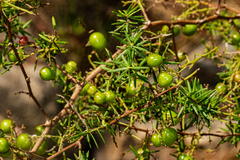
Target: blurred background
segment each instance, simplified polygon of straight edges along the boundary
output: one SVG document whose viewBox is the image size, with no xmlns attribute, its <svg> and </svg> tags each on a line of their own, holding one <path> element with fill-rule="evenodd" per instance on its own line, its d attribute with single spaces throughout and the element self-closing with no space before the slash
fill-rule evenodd
<svg viewBox="0 0 240 160">
<path fill-rule="evenodd" d="M 91 66 L 88 61 L 88 56 L 92 51 L 92 47 L 86 47 L 88 40 L 90 30 L 102 32 L 105 36 L 108 42 L 107 47 L 112 53 L 116 51 L 116 46 L 120 44 L 108 33 L 115 29 L 111 24 L 116 21 L 116 17 L 112 11 L 122 10 L 122 4 L 120 0 L 60 0 L 56 1 L 52 0 L 40 0 L 44 3 L 50 3 L 43 8 L 38 9 L 39 16 L 34 16 L 26 15 L 22 16 L 23 21 L 33 20 L 28 31 L 33 37 L 37 37 L 43 31 L 47 34 L 53 34 L 52 23 L 51 19 L 54 15 L 57 25 L 57 32 L 60 37 L 68 42 L 66 46 L 68 53 L 57 55 L 57 61 L 59 65 L 66 63 L 71 60 L 77 61 L 78 66 L 78 70 L 83 72 L 88 71 Z M 33 134 L 35 126 L 44 123 L 44 117 L 39 113 L 38 109 L 29 97 L 25 95 L 15 95 L 15 93 L 26 89 L 25 81 L 19 70 L 18 66 L 14 66 L 11 73 L 7 73 L 0 77 L 0 84 L 1 90 L 0 94 L 1 108 L 11 110 L 13 118 L 19 125 L 24 124 L 28 133 Z M 62 106 L 59 106 L 54 100 L 56 97 L 56 93 L 60 92 L 60 88 L 57 87 L 51 88 L 51 82 L 43 82 L 38 75 L 38 71 L 46 64 L 40 63 L 36 71 L 33 71 L 34 60 L 24 64 L 32 83 L 34 93 L 51 117 L 55 115 L 60 111 Z M 90 152 L 91 158 L 95 157 L 98 160 L 116 160 L 120 159 L 125 160 L 133 159 L 134 155 L 131 153 L 121 156 L 129 149 L 129 145 L 135 146 L 138 142 L 128 135 L 123 135 L 121 138 L 117 137 L 118 148 L 116 148 L 109 134 L 104 135 L 109 138 L 106 147 L 99 138 L 100 149 L 93 147 Z M 215 148 L 220 139 L 214 137 L 211 144 L 206 136 L 199 145 L 200 149 L 194 153 L 195 160 L 199 160 L 205 158 L 206 160 L 225 159 L 233 160 L 237 159 L 235 155 L 239 150 L 229 145 L 223 145 L 216 149 Z M 163 3 L 157 3 L 161 1 L 149 0 L 144 0 L 146 8 L 150 7 L 155 4 L 147 13 L 151 21 L 158 20 L 166 20 L 171 21 L 172 15 L 181 14 L 182 6 L 173 4 L 172 0 L 167 0 Z M 195 64 L 195 68 L 183 74 L 188 74 L 197 68 L 201 68 L 197 76 L 203 84 L 209 84 L 209 88 L 213 88 L 217 82 L 216 73 L 223 69 L 218 67 L 210 60 L 205 59 Z M 177 49 L 186 52 L 193 59 L 193 53 L 204 54 L 204 47 L 200 42 L 201 38 L 206 37 L 205 33 L 199 32 L 194 37 L 187 37 L 181 34 L 176 39 Z M 177 159 L 170 155 L 176 149 L 170 149 L 165 147 L 161 147 L 160 152 L 155 154 L 156 159 L 171 160 Z M 240 10 L 240 4 L 239 0 L 228 0 L 226 4 L 236 10 Z M 224 49 L 221 37 L 215 36 L 215 42 L 220 46 L 220 51 Z M 220 123 L 215 123 L 212 129 L 213 132 L 219 130 Z M 142 124 L 141 127 L 152 129 L 151 124 Z M 161 30 L 162 26 L 158 26 L 150 29 L 154 31 Z M 208 0 L 216 7 L 218 0 Z M 66 152 L 70 155 L 78 150 L 74 149 Z M 142 138 L 144 139 L 145 133 L 137 133 Z M 0 119 L 6 118 L 6 114 L 2 113 Z M 89 150 L 88 146 L 83 144 L 84 150 Z M 208 151 L 204 150 L 206 146 L 212 149 Z M 157 149 L 152 146 L 148 149 L 152 150 Z M 19 110 L 20 106 L 23 109 Z M 28 118 L 35 117 L 32 119 Z"/>
<path fill-rule="evenodd" d="M 57 3 L 53 1 L 49 0 L 42 0 L 43 3 L 50 3 L 50 4 L 38 10 L 40 16 L 26 16 L 26 18 L 33 19 L 30 29 L 34 36 L 38 36 L 38 32 L 39 33 L 43 31 L 48 34 L 54 34 L 51 19 L 53 15 L 56 19 L 58 35 L 69 43 L 65 46 L 69 50 L 67 54 L 63 54 L 58 57 L 60 62 L 65 63 L 70 60 L 78 61 L 78 69 L 81 71 L 89 70 L 90 66 L 87 56 L 91 53 L 92 49 L 91 47 L 86 47 L 88 40 L 89 36 L 89 32 L 96 31 L 103 33 L 109 43 L 107 47 L 110 51 L 114 52 L 116 49 L 116 40 L 108 33 L 114 29 L 114 27 L 110 25 L 116 20 L 116 15 L 111 11 L 116 11 L 122 8 L 122 4 L 121 1 L 117 0 L 112 1 L 112 0 L 73 0 L 69 1 L 65 0 L 59 0 Z"/>
</svg>

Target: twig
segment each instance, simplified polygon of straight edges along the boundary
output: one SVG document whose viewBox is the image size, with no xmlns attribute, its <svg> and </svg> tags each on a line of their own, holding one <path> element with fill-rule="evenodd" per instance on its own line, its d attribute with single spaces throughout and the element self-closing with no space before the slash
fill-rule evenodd
<svg viewBox="0 0 240 160">
<path fill-rule="evenodd" d="M 218 5 L 216 13 L 218 16 L 220 14 L 221 2 L 221 0 L 218 0 Z"/>
<path fill-rule="evenodd" d="M 76 84 L 76 88 L 70 99 L 70 102 L 66 104 L 64 108 L 58 115 L 53 118 L 51 127 L 52 126 L 54 126 L 59 120 L 60 119 L 67 114 L 69 109 L 70 109 L 70 104 L 74 104 L 73 103 L 79 94 L 85 84 L 85 82 L 80 83 L 82 84 Z M 124 114 L 119 117 L 115 119 L 109 123 L 110 125 L 115 123 L 122 118 L 132 113 L 145 107 L 149 107 L 150 103 L 151 103 L 160 96 L 177 87 L 179 86 L 177 85 L 176 85 L 166 90 L 159 94 L 145 105 L 129 111 L 127 110 Z M 107 65 L 101 65 L 93 71 L 86 79 L 86 81 L 90 81 L 99 73 L 104 69 L 100 68 Z M 48 158 L 46 159 L 51 159 L 57 156 L 68 149 L 76 145 L 77 142 L 82 141 L 80 140 L 84 137 L 82 136 L 79 140 L 65 148 Z M 123 51 L 123 49 L 119 49 L 112 57 L 114 58 L 118 55 Z M 147 23 L 141 28 L 144 29 L 148 28 L 149 24 Z M 108 62 L 111 60 L 109 57 L 109 59 L 104 62 Z M 105 128 L 107 126 L 102 126 L 101 129 Z M 127 45 L 123 45 L 122 48 L 125 48 L 126 46 Z M 90 131 L 95 130 L 93 129 L 89 131 L 92 132 Z"/>
<path fill-rule="evenodd" d="M 142 3 L 141 0 L 137 0 L 138 5 L 140 8 L 143 14 L 146 21 L 149 21 L 149 19 L 144 8 Z"/>
<path fill-rule="evenodd" d="M 64 109 L 56 116 L 52 119 L 52 126 L 54 126 L 59 120 L 60 119 L 68 113 L 69 112 L 67 112 L 70 108 L 69 104 L 72 104 L 78 96 L 83 87 L 86 83 L 87 82 L 81 82 L 80 84 L 78 83 L 76 84 L 76 88 L 70 99 L 70 103 L 65 105 Z M 86 81 L 90 82 L 95 76 L 103 70 L 104 69 L 100 68 L 107 65 L 101 65 L 93 71 L 86 79 Z M 114 58 L 118 55 L 124 50 L 120 49 L 112 56 Z M 111 59 L 109 57 L 109 59 L 104 62 L 110 62 Z M 122 46 L 125 47 L 126 47 L 126 45 Z"/>
<path fill-rule="evenodd" d="M 28 95 L 29 95 L 29 92 L 21 91 L 18 92 L 14 94 L 16 95 L 19 94 L 24 93 Z"/>
<path fill-rule="evenodd" d="M 163 5 L 166 9 L 166 6 L 162 3 L 166 0 L 162 0 L 160 1 L 154 2 L 152 5 L 147 8 L 146 7 L 146 12 L 147 12 L 152 8 L 156 6 L 156 4 L 163 4 Z"/>
<path fill-rule="evenodd" d="M 40 6 L 30 8 L 29 10 L 31 11 L 32 10 L 37 9 L 46 5 L 49 5 L 51 3 L 45 3 L 43 4 L 38 5 Z M 9 18 L 9 22 L 10 21 L 18 16 L 26 14 L 26 12 L 23 12 L 19 13 Z"/>
<path fill-rule="evenodd" d="M 201 24 L 212 21 L 219 19 L 229 20 L 234 19 L 240 19 L 240 15 L 233 16 L 231 17 L 227 17 L 219 15 L 212 15 L 214 16 L 210 16 L 210 17 L 198 20 L 180 20 L 172 22 L 160 20 L 161 21 L 154 21 L 150 23 L 151 26 L 164 25 L 169 25 L 167 26 L 173 25 L 177 25 L 177 24 L 181 25 L 188 24 Z"/>
<path fill-rule="evenodd" d="M 62 110 L 52 119 L 51 124 L 50 126 L 46 127 L 44 132 L 43 132 L 42 136 L 43 136 L 49 133 L 50 129 L 48 130 L 46 130 L 48 128 L 50 128 L 56 125 L 59 120 L 63 117 L 69 113 L 71 113 L 70 107 L 71 107 L 70 105 L 74 103 L 74 102 L 78 96 L 83 87 L 86 83 L 87 82 L 81 82 L 80 84 L 78 83 L 76 84 L 76 88 L 73 93 L 68 103 L 65 105 L 63 110 Z M 102 71 L 102 66 L 107 66 L 105 65 L 101 65 L 93 71 L 86 79 L 86 81 L 91 81 L 96 75 Z M 84 137 L 82 136 L 79 140 L 65 148 L 53 155 L 48 158 L 49 160 L 57 156 L 63 152 L 71 148 L 76 145 L 77 142 L 82 141 L 80 140 Z M 120 49 L 111 57 L 115 58 L 118 55 L 124 50 Z M 39 143 L 41 144 L 43 140 L 41 139 L 40 138 L 36 144 Z M 109 62 L 111 60 L 110 58 L 105 62 Z M 125 45 L 124 45 L 125 47 L 127 46 Z M 34 148 L 36 146 L 35 144 Z"/>
<path fill-rule="evenodd" d="M 68 100 L 63 96 L 59 94 L 56 95 L 64 99 L 66 102 L 67 103 L 71 106 L 72 109 L 77 115 L 84 125 L 85 125 L 86 129 L 88 129 L 88 127 L 85 122 L 81 115 L 77 112 L 76 107 L 74 104 L 70 104 Z"/>
<path fill-rule="evenodd" d="M 17 51 L 16 47 L 14 46 L 14 42 L 12 37 L 11 26 L 10 22 L 7 17 L 3 14 L 2 10 L 1 9 L 0 15 L 2 15 L 4 19 L 7 24 L 7 27 L 9 38 L 10 43 L 9 44 L 12 49 L 14 52 L 19 64 L 21 70 L 25 79 L 29 93 L 29 95 L 34 101 L 44 116 L 47 122 L 48 121 L 51 119 L 49 117 L 44 110 L 34 95 L 31 88 L 30 82 L 30 78 L 28 77 L 26 72 L 23 66 L 20 58 Z"/>
<path fill-rule="evenodd" d="M 75 146 L 77 146 L 77 145 L 83 138 L 83 136 L 80 138 L 75 142 L 64 148 L 51 156 L 45 159 L 47 160 L 51 160 L 62 153 L 71 148 Z"/>
<path fill-rule="evenodd" d="M 172 90 L 178 87 L 180 83 L 181 84 L 184 80 L 186 80 L 195 74 L 196 74 L 197 70 L 196 71 L 191 74 L 191 75 L 187 77 L 176 85 L 168 89 L 163 91 L 162 93 L 158 94 L 155 98 L 151 99 L 148 103 L 140 107 L 136 108 L 132 110 L 126 110 L 124 114 L 123 114 L 117 118 L 111 121 L 109 124 L 110 125 L 117 123 L 118 123 L 119 120 L 134 112 L 143 108 L 148 108 L 152 102 L 156 100 L 157 98 L 170 91 L 171 90 Z M 77 142 L 82 141 L 80 140 L 84 137 L 82 135 L 81 138 L 80 138 L 74 143 L 65 148 L 48 158 L 46 159 L 49 160 L 57 156 L 63 152 L 69 149 L 77 144 Z M 97 129 L 103 129 L 106 128 L 106 125 L 103 126 Z M 96 128 L 89 130 L 89 132 L 95 131 L 96 129 Z M 75 93 L 77 89 L 78 88 L 76 88 Z M 70 105 L 68 104 L 67 104 L 65 105 Z M 60 117 L 59 115 L 58 119 Z M 51 121 L 54 122 L 54 120 Z"/>
<path fill-rule="evenodd" d="M 240 133 L 230 134 L 222 134 L 208 133 L 200 133 L 201 136 L 209 136 L 222 137 L 220 138 L 235 136 L 240 136 Z M 199 136 L 199 133 L 198 132 L 194 133 L 188 133 L 182 132 L 178 132 L 178 134 L 183 135 L 195 136 Z"/>
</svg>

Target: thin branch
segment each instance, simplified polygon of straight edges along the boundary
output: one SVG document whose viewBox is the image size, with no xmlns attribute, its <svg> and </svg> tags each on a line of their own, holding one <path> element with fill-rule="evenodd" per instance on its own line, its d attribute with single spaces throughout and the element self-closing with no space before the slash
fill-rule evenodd
<svg viewBox="0 0 240 160">
<path fill-rule="evenodd" d="M 200 133 L 200 136 L 209 136 L 222 137 L 220 138 L 235 136 L 240 136 L 240 133 L 230 134 L 222 134 L 208 133 Z M 179 132 L 178 133 L 178 134 L 183 135 L 195 136 L 199 136 L 199 133 L 198 132 L 194 133 Z"/>
<path fill-rule="evenodd" d="M 234 9 L 229 7 L 225 4 L 221 6 L 221 8 L 225 8 L 237 14 L 240 14 L 240 11 Z"/>
<path fill-rule="evenodd" d="M 45 124 L 49 125 L 46 127 L 43 133 L 49 133 L 50 129 L 51 129 L 50 124 L 51 126 L 51 122 L 49 117 L 40 104 L 34 95 L 32 91 L 32 89 L 30 83 L 30 79 L 27 74 L 24 67 L 23 66 L 20 58 L 17 51 L 16 46 L 15 48 L 14 43 L 11 30 L 11 25 L 9 20 L 2 12 L 2 10 L 1 9 L 0 15 L 2 15 L 7 24 L 7 27 L 9 39 L 10 43 L 9 44 L 12 49 L 14 52 L 19 64 L 21 70 L 25 79 L 27 85 L 28 91 L 29 96 L 30 96 L 38 107 L 42 114 L 44 115 L 46 122 Z M 44 139 L 44 137 L 41 137 L 34 146 L 31 152 L 35 153 L 38 149 L 42 143 Z M 33 154 L 30 154 L 29 157 L 29 159 L 33 159 Z"/>
<path fill-rule="evenodd" d="M 38 6 L 30 8 L 29 11 L 31 11 L 35 9 L 37 9 L 46 5 L 50 5 L 50 3 L 43 3 L 45 4 L 41 4 Z M 15 18 L 22 15 L 26 14 L 26 12 L 22 12 L 20 13 L 19 13 L 9 18 L 9 22 L 10 21 Z"/>
<path fill-rule="evenodd" d="M 214 16 L 210 16 L 210 17 L 198 20 L 180 20 L 172 22 L 160 20 L 161 21 L 156 21 L 150 22 L 151 27 L 152 26 L 163 25 L 169 25 L 167 26 L 175 25 L 180 24 L 178 25 L 191 24 L 203 24 L 207 22 L 213 21 L 218 19 L 229 20 L 236 19 L 240 19 L 240 15 L 233 16 L 231 17 L 227 17 L 219 15 L 212 15 Z"/>
<path fill-rule="evenodd" d="M 70 110 L 70 106 L 69 104 L 72 104 L 78 96 L 83 87 L 86 83 L 87 82 L 81 82 L 81 84 L 78 83 L 76 84 L 76 88 L 70 99 L 70 103 L 65 105 L 64 109 L 56 116 L 52 119 L 52 126 L 53 126 L 64 116 L 68 113 L 70 113 L 69 108 Z M 103 70 L 104 69 L 100 68 L 107 65 L 101 65 L 93 71 L 86 79 L 86 81 L 90 82 L 93 78 Z M 118 55 L 124 50 L 120 49 L 111 57 L 115 58 Z M 110 62 L 111 59 L 109 57 L 109 59 L 104 62 Z M 126 47 L 126 45 L 123 45 L 123 47 Z"/>
<path fill-rule="evenodd" d="M 87 127 L 86 123 L 82 117 L 77 111 L 76 106 L 74 104 L 70 104 L 68 100 L 63 96 L 59 94 L 56 95 L 64 99 L 66 103 L 68 103 L 71 107 L 72 109 L 76 114 L 85 126 L 86 128 L 87 129 L 88 129 L 88 125 Z"/>
<path fill-rule="evenodd" d="M 141 0 L 137 0 L 138 5 L 140 8 L 143 14 L 146 21 L 149 21 L 149 19 L 144 8 L 142 3 Z"/>
<path fill-rule="evenodd" d="M 78 146 L 79 142 L 84 138 L 83 136 L 80 138 L 75 142 L 64 148 L 51 156 L 45 159 L 47 160 L 51 160 L 62 153 L 73 147 Z"/>
<path fill-rule="evenodd" d="M 9 44 L 12 49 L 14 52 L 19 64 L 21 70 L 25 79 L 29 93 L 29 95 L 34 101 L 37 106 L 44 116 L 47 122 L 48 121 L 51 119 L 49 117 L 44 110 L 34 95 L 31 88 L 30 82 L 30 78 L 28 77 L 26 72 L 23 66 L 20 58 L 17 51 L 16 46 L 15 48 L 11 30 L 11 26 L 10 22 L 7 17 L 3 14 L 2 10 L 1 9 L 0 15 L 2 15 L 6 23 L 7 23 L 7 27 L 9 39 L 10 43 Z"/>
<path fill-rule="evenodd" d="M 166 90 L 165 90 L 161 93 L 157 95 L 156 96 L 156 97 L 152 99 L 146 104 L 140 107 L 136 108 L 132 110 L 126 110 L 124 114 L 123 114 L 119 117 L 113 120 L 108 124 L 111 125 L 116 123 L 121 119 L 132 113 L 137 111 L 143 108 L 148 108 L 152 102 L 156 100 L 157 98 L 170 91 L 176 88 L 185 80 L 186 80 L 196 73 L 198 70 L 197 70 L 191 74 L 191 75 L 187 77 L 176 85 Z M 62 111 L 52 120 L 52 125 L 50 126 L 54 126 L 59 120 L 61 118 L 65 115 L 67 114 L 67 110 L 71 109 L 70 108 L 69 104 L 72 104 L 76 98 L 74 95 L 78 95 L 80 92 L 82 88 L 84 82 L 83 81 L 81 85 L 77 84 L 76 88 L 71 98 L 69 99 L 71 100 L 70 103 L 67 103 Z M 102 69 L 97 69 L 101 67 L 99 67 L 94 71 L 96 72 L 92 72 L 87 78 L 87 80 L 92 80 L 89 78 L 94 78 L 94 75 L 96 76 L 97 75 L 96 70 L 101 72 Z M 47 160 L 55 157 L 60 154 L 59 152 L 61 152 L 61 153 L 71 148 L 71 147 L 67 146 L 69 147 L 67 147 L 48 158 L 47 159 Z M 114 57 L 122 52 L 122 49 L 121 51 L 117 51 L 113 56 Z M 77 142 L 81 140 L 79 140 L 72 144 L 71 145 L 72 147 L 76 145 Z M 107 126 L 105 125 L 100 128 L 101 129 L 103 129 Z M 92 129 L 88 131 L 90 132 L 95 130 L 96 129 Z M 106 62 L 111 60 L 109 59 Z M 104 66 L 106 65 L 102 65 L 100 66 Z M 79 138 L 82 139 L 83 137 Z M 93 75 L 91 75 L 92 73 Z"/>
<path fill-rule="evenodd" d="M 170 91 L 171 90 L 172 90 L 178 87 L 178 85 L 176 85 L 168 89 L 163 91 L 163 92 L 159 94 L 144 105 L 136 108 L 132 110 L 126 110 L 124 114 L 123 114 L 119 117 L 113 120 L 109 123 L 110 125 L 115 123 L 121 119 L 132 113 L 137 111 L 143 108 L 148 108 L 152 102 L 156 100 L 157 98 Z"/>
<path fill-rule="evenodd" d="M 66 115 L 70 113 L 71 113 L 71 106 L 79 95 L 83 87 L 86 83 L 87 82 L 82 82 L 79 84 L 80 83 L 76 83 L 76 88 L 73 93 L 71 97 L 70 98 L 69 103 L 68 103 L 64 106 L 63 110 L 62 110 L 51 120 L 51 124 L 47 126 L 42 134 L 42 136 L 47 135 L 52 127 L 56 125 L 59 120 Z M 107 66 L 105 65 L 101 65 L 93 71 L 86 79 L 86 81 L 91 81 L 96 75 L 102 71 L 102 66 Z M 83 137 L 83 135 L 79 140 L 65 148 L 53 155 L 46 159 L 51 159 L 57 156 L 63 152 L 71 148 L 77 144 Z M 36 144 L 32 150 L 32 152 L 35 152 L 35 149 L 37 152 L 37 148 L 38 149 L 36 145 L 42 143 L 44 139 L 39 139 Z M 118 55 L 124 50 L 120 49 L 111 57 L 115 58 Z M 109 62 L 111 60 L 110 58 L 105 62 Z M 125 47 L 127 46 L 125 45 L 124 45 Z"/>
<path fill-rule="evenodd" d="M 216 13 L 217 14 L 219 15 L 220 14 L 221 4 L 221 0 L 218 0 L 218 5 Z"/>
<path fill-rule="evenodd" d="M 155 2 L 147 8 L 146 7 L 146 12 L 147 12 L 152 8 L 156 6 L 158 4 L 162 4 L 165 8 L 166 10 L 166 6 L 162 3 L 166 0 L 160 0 L 162 1 L 157 1 Z"/>
<path fill-rule="evenodd" d="M 29 92 L 22 91 L 18 91 L 20 92 L 15 93 L 15 95 L 24 93 L 25 94 L 29 95 Z"/>
<path fill-rule="evenodd" d="M 72 81 L 76 83 L 75 88 L 75 89 L 70 99 L 66 104 L 63 110 L 56 116 L 50 121 L 48 117 L 38 102 L 35 98 L 32 92 L 30 84 L 30 80 L 25 71 L 19 57 L 16 49 L 14 46 L 10 25 L 9 19 L 2 14 L 2 11 L 1 13 L 4 17 L 4 19 L 7 23 L 8 32 L 9 32 L 10 45 L 14 51 L 19 63 L 27 84 L 29 92 L 29 94 L 33 99 L 39 108 L 43 113 L 44 114 L 46 119 L 46 124 L 45 122 L 46 127 L 42 135 L 43 136 L 49 133 L 50 129 L 63 117 L 68 114 L 71 113 L 71 107 L 73 107 L 74 101 L 78 98 L 79 94 L 86 82 L 80 82 L 69 75 L 64 71 L 62 70 L 63 73 L 67 75 L 69 79 L 74 80 Z M 226 17 L 218 15 L 214 15 L 202 20 L 180 20 L 175 22 L 159 21 L 150 22 L 140 0 L 137 0 L 138 3 L 147 22 L 142 29 L 145 29 L 149 27 L 149 25 L 161 25 L 165 24 L 169 26 L 171 26 L 177 24 L 200 24 L 215 20 L 216 19 L 223 19 L 228 20 L 236 18 L 240 18 L 240 14 L 234 17 Z M 180 85 L 178 84 L 166 90 L 159 94 L 144 105 L 139 107 L 132 110 L 126 110 L 125 113 L 110 122 L 109 124 L 119 124 L 119 120 L 126 116 L 143 108 L 149 108 L 150 104 L 154 101 L 159 97 L 173 89 L 177 88 Z M 48 160 L 53 158 L 57 156 L 63 152 L 75 146 L 78 146 L 79 142 L 83 139 L 82 135 L 76 142 L 71 144 L 58 152 L 55 154 L 47 158 Z M 100 67 L 107 65 L 101 65 L 92 72 L 86 79 L 86 81 L 90 81 L 98 74 L 104 70 Z M 41 137 L 33 148 L 31 152 L 36 152 L 38 148 L 43 141 L 45 137 Z M 233 134 L 229 134 L 221 135 L 210 133 L 201 133 L 201 135 L 210 135 L 222 137 L 227 136 L 233 136 Z M 179 134 L 184 135 L 196 136 L 200 133 L 189 133 L 179 132 Z M 132 129 L 139 130 L 144 132 L 148 132 L 147 130 L 131 126 L 126 126 Z M 124 50 L 120 49 L 112 56 L 115 57 L 121 53 Z M 105 126 L 100 127 L 100 129 L 103 129 L 107 126 L 103 125 Z M 91 130 L 88 132 L 95 132 L 93 131 L 97 128 Z M 112 59 L 108 59 L 108 60 L 104 62 L 108 62 Z M 175 49 L 175 53 L 177 53 L 176 47 Z M 61 68 L 60 67 L 56 65 L 59 69 Z M 174 34 L 173 36 L 173 42 L 174 40 Z M 126 48 L 126 45 L 122 46 Z M 81 120 L 81 115 L 80 118 Z"/>
</svg>

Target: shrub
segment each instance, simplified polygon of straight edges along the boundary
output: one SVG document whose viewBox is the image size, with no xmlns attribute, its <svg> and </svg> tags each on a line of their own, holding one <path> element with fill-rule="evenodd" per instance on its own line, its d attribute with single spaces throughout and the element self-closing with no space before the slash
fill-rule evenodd
<svg viewBox="0 0 240 160">
<path fill-rule="evenodd" d="M 90 46 L 97 61 L 93 61 L 89 55 L 89 60 L 93 67 L 85 77 L 78 69 L 76 62 L 71 61 L 67 64 L 59 65 L 56 57 L 60 54 L 67 53 L 66 44 L 57 33 L 55 18 L 51 17 L 55 35 L 50 35 L 43 32 L 39 34 L 39 38 L 34 37 L 26 30 L 31 23 L 31 19 L 25 23 L 21 22 L 20 17 L 24 14 L 36 15 L 37 9 L 44 6 L 40 1 L 11 1 L 5 0 L 1 2 L 1 33 L 5 33 L 5 38 L 1 45 L 1 75 L 8 71 L 15 65 L 20 69 L 27 84 L 28 92 L 19 92 L 30 96 L 45 119 L 44 127 L 40 134 L 30 136 L 34 143 L 26 149 L 31 152 L 24 152 L 15 144 L 17 139 L 16 133 L 20 131 L 13 127 L 5 134 L 3 140 L 7 139 L 11 151 L 6 147 L 5 151 L 18 157 L 33 159 L 37 154 L 42 155 L 47 151 L 47 159 L 52 159 L 61 154 L 65 156 L 65 151 L 78 145 L 80 146 L 82 140 L 86 139 L 91 148 L 91 140 L 98 147 L 95 135 L 99 135 L 105 144 L 104 132 L 111 134 L 113 141 L 117 145 L 115 139 L 116 133 L 120 127 L 124 127 L 124 133 L 131 135 L 135 134 L 130 130 L 135 130 L 147 133 L 145 139 L 139 139 L 138 146 L 129 146 L 130 150 L 134 153 L 137 159 L 148 159 L 157 151 L 147 149 L 151 144 L 151 137 L 156 134 L 163 138 L 154 146 L 161 146 L 179 148 L 172 155 L 176 157 L 183 155 L 191 159 L 200 139 L 206 136 L 212 136 L 221 137 L 219 145 L 227 142 L 235 146 L 239 140 L 239 86 L 240 60 L 238 35 L 240 26 L 238 12 L 224 5 L 215 6 L 209 2 L 195 1 L 168 2 L 174 5 L 178 4 L 184 6 L 181 14 L 173 15 L 172 21 L 156 20 L 150 20 L 146 11 L 155 5 L 155 1 L 149 8 L 145 8 L 144 1 L 139 0 L 122 2 L 125 8 L 114 13 L 117 17 L 116 22 L 112 24 L 116 29 L 108 32 L 121 44 L 115 53 L 107 49 L 107 41 L 101 33 L 95 32 L 100 38 L 90 38 Z M 48 74 L 43 80 L 51 81 L 55 85 L 60 85 L 63 89 L 56 102 L 65 107 L 51 120 L 33 93 L 29 77 L 22 64 L 35 54 L 35 68 L 40 60 L 45 62 Z M 219 82 L 226 90 L 219 92 L 219 88 L 211 89 L 201 83 L 199 79 L 195 76 L 199 69 L 195 70 L 186 77 L 182 76 L 183 71 L 193 68 L 196 63 L 204 58 L 214 60 L 215 64 L 223 67 L 225 71 L 217 73 Z M 182 32 L 190 38 L 197 36 L 196 32 L 205 33 L 208 37 L 200 41 L 205 47 L 201 55 L 194 54 L 193 59 L 184 52 L 178 51 L 175 38 L 174 27 L 182 25 Z M 213 120 L 221 121 L 226 124 L 226 129 L 221 128 L 226 134 L 203 132 L 203 128 L 207 126 L 210 132 Z M 216 35 L 221 36 L 225 44 L 234 45 L 235 52 L 229 52 L 226 47 L 223 52 L 219 54 L 219 47 L 215 40 Z M 133 125 L 138 122 L 144 123 L 151 122 L 153 130 L 150 131 Z M 47 138 L 54 140 L 57 149 L 48 151 Z M 75 154 L 76 158 L 88 159 L 89 152 L 84 153 L 79 146 L 79 155 Z M 159 58 L 157 64 L 147 64 L 149 54 Z M 150 30 L 155 26 L 165 26 L 166 29 L 158 31 Z M 192 138 L 191 144 L 185 145 L 183 140 L 188 137 Z M 30 54 L 21 51 L 21 58 L 18 52 L 29 48 L 33 50 Z M 14 61 L 8 60 L 9 54 L 15 55 Z M 188 132 L 190 127 L 196 127 L 195 133 Z M 178 122 L 177 130 L 170 128 Z M 99 53 L 105 54 L 108 58 L 104 59 Z M 194 26 L 193 30 L 187 31 L 189 26 Z M 57 134 L 49 134 L 51 130 L 55 130 Z M 137 147 L 141 146 L 140 153 Z M 149 76 L 154 78 L 151 82 Z M 112 93 L 106 97 L 106 93 Z M 236 153 L 238 159 L 240 154 Z M 171 136 L 175 138 L 169 140 Z M 39 151 L 39 147 L 44 149 Z"/>
</svg>

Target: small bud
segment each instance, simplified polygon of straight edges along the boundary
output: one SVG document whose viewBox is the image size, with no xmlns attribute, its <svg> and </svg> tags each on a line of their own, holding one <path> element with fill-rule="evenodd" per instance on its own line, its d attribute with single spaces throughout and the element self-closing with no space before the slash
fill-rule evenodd
<svg viewBox="0 0 240 160">
<path fill-rule="evenodd" d="M 28 44 L 28 38 L 26 36 L 22 36 L 19 41 L 19 44 L 23 46 L 26 46 L 24 45 Z"/>
</svg>

